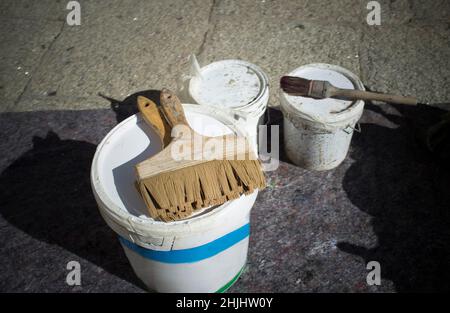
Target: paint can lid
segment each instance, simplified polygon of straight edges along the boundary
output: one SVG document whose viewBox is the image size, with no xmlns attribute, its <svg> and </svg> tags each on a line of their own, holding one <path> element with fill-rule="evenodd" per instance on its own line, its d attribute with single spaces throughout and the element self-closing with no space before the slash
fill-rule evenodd
<svg viewBox="0 0 450 313">
<path fill-rule="evenodd" d="M 245 61 L 237 60 L 221 60 L 200 68 L 200 74 L 191 78 L 189 85 L 189 92 L 195 103 L 220 107 L 224 109 L 230 109 L 245 110 L 262 103 L 261 99 L 268 90 L 268 81 L 267 77 L 261 69 L 255 65 Z"/>
<path fill-rule="evenodd" d="M 297 117 L 314 123 L 321 124 L 332 127 L 336 125 L 343 126 L 347 121 L 355 118 L 359 118 L 363 110 L 364 102 L 360 100 L 356 101 L 343 100 L 330 98 L 324 99 L 316 99 L 305 97 L 289 95 L 281 91 L 280 101 L 282 110 L 293 118 Z M 358 77 L 351 72 L 341 67 L 334 65 L 317 63 L 303 66 L 294 70 L 286 75 L 300 77 L 312 80 L 321 80 L 328 81 L 333 85 L 339 88 L 364 90 L 364 86 Z"/>
</svg>

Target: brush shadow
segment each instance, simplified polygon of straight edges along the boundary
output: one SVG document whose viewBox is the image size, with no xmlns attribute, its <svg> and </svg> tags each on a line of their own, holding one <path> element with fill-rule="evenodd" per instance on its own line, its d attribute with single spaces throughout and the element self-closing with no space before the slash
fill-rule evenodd
<svg viewBox="0 0 450 313">
<path fill-rule="evenodd" d="M 0 175 L 0 214 L 8 223 L 19 229 L 38 240 L 52 245 L 56 245 L 100 267 L 106 271 L 143 289 L 146 288 L 134 274 L 115 233 L 107 226 L 99 214 L 96 202 L 92 193 L 90 181 L 90 167 L 97 146 L 86 141 L 72 140 L 62 140 L 54 131 L 49 131 L 45 137 L 33 136 L 32 141 L 32 147 L 12 162 Z M 48 252 L 34 252 L 36 257 L 41 253 Z M 61 267 L 60 263 L 54 266 Z"/>
<path fill-rule="evenodd" d="M 112 170 L 114 183 L 117 188 L 117 192 L 121 202 L 135 215 L 139 216 L 146 213 L 145 205 L 135 185 L 135 165 L 141 162 L 155 154 L 161 150 L 161 144 L 155 132 L 151 131 L 150 127 L 144 123 L 136 124 L 140 130 L 148 135 L 150 141 L 148 146 L 140 153 L 131 159 L 123 163 Z M 137 100 L 138 96 L 143 96 L 151 100 L 159 106 L 160 104 L 160 95 L 161 91 L 151 89 L 137 92 L 128 96 L 123 100 L 118 100 L 99 93 L 99 95 L 110 102 L 110 105 L 116 116 L 117 124 L 131 116 L 138 113 Z"/>
<path fill-rule="evenodd" d="M 161 150 L 161 143 L 155 132 L 151 130 L 150 126 L 144 123 L 137 124 L 139 129 L 148 135 L 150 141 L 147 147 L 141 152 L 131 159 L 112 169 L 114 181 L 118 195 L 123 204 L 128 210 L 131 213 L 137 216 L 144 215 L 148 215 L 145 204 L 135 184 L 136 180 L 136 174 L 135 165 L 149 158 L 157 153 Z"/>
<path fill-rule="evenodd" d="M 161 91 L 159 90 L 150 89 L 150 90 L 139 91 L 128 96 L 123 100 L 118 100 L 102 94 L 102 93 L 97 94 L 106 100 L 110 101 L 111 109 L 115 112 L 118 124 L 130 116 L 138 112 L 137 105 L 137 100 L 138 96 L 143 96 L 153 101 L 156 105 L 160 106 L 160 95 Z"/>
<path fill-rule="evenodd" d="M 450 198 L 450 132 L 448 131 L 439 143 L 439 149 L 430 151 L 426 143 L 427 133 L 431 125 L 436 125 L 447 112 L 438 108 L 421 104 L 417 106 L 393 105 L 386 104 L 376 105 L 366 101 L 366 110 L 376 123 L 361 123 L 362 133 L 355 133 L 353 137 L 349 157 L 355 160 L 346 173 L 343 180 L 343 187 L 348 197 L 355 206 L 372 216 L 372 227 L 378 239 L 376 247 L 364 247 L 348 242 L 339 242 L 337 246 L 340 250 L 363 258 L 365 262 L 376 261 L 380 262 L 382 278 L 391 280 L 399 292 L 438 292 L 450 290 L 450 272 L 448 268 L 450 261 L 450 212 L 449 208 Z M 376 119 L 386 120 L 399 126 L 395 127 L 381 126 Z M 390 106 L 396 109 L 401 115 L 389 113 Z M 450 104 L 442 104 L 448 108 Z"/>
</svg>

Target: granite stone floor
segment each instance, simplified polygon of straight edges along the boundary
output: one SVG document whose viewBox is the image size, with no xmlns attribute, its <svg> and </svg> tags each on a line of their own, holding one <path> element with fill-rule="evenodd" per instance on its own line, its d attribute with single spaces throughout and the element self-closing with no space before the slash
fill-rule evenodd
<svg viewBox="0 0 450 313">
<path fill-rule="evenodd" d="M 0 265 L 0 292 L 145 292 L 144 288 L 132 271 L 116 237 L 99 216 L 89 182 L 90 164 L 97 144 L 112 127 L 135 111 L 131 95 L 143 90 L 177 86 L 180 77 L 188 72 L 187 57 L 194 52 L 202 64 L 229 58 L 244 59 L 260 66 L 271 79 L 270 122 L 282 126 L 282 117 L 278 109 L 278 77 L 303 64 L 321 62 L 341 65 L 359 75 L 368 89 L 415 95 L 422 103 L 416 107 L 367 103 L 361 122 L 361 134 L 355 132 L 347 159 L 334 170 L 323 172 L 307 171 L 292 164 L 284 154 L 282 144 L 280 168 L 268 174 L 268 188 L 260 193 L 251 214 L 251 232 L 248 263 L 243 275 L 229 291 L 234 292 L 389 292 L 450 290 L 450 163 L 425 149 L 422 138 L 425 130 L 440 119 L 450 105 L 450 1 L 381 0 L 381 26 L 366 25 L 367 0 L 324 1 L 287 0 L 283 1 L 198 1 L 81 0 L 81 26 L 68 26 L 65 21 L 67 0 L 2 0 L 0 4 Z M 82 286 L 71 287 L 66 284 L 66 263 L 72 260 L 81 262 Z M 366 264 L 372 260 L 380 262 L 382 281 L 380 286 L 368 286 Z M 99 92 L 118 102 L 98 96 Z"/>
</svg>

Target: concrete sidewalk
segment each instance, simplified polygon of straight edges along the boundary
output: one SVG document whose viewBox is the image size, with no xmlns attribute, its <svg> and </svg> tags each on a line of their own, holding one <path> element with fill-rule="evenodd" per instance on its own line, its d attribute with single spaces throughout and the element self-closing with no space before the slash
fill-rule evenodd
<svg viewBox="0 0 450 313">
<path fill-rule="evenodd" d="M 417 0 L 381 1 L 381 26 L 367 26 L 367 1 L 355 0 L 333 1 L 208 1 L 204 0 L 190 1 L 142 1 L 137 0 L 125 1 L 113 0 L 103 1 L 81 0 L 81 26 L 66 25 L 67 1 L 49 0 L 3 0 L 0 5 L 1 18 L 0 35 L 1 46 L 0 55 L 0 111 L 18 111 L 107 108 L 110 103 L 97 96 L 98 92 L 120 99 L 137 91 L 153 88 L 169 87 L 174 88 L 180 75 L 187 70 L 187 57 L 191 53 L 198 55 L 201 64 L 228 58 L 244 59 L 260 66 L 267 72 L 271 80 L 271 105 L 277 105 L 278 81 L 279 76 L 303 64 L 314 62 L 322 62 L 340 65 L 358 74 L 366 85 L 374 90 L 416 95 L 422 102 L 437 103 L 450 103 L 450 94 L 446 89 L 450 84 L 450 5 L 447 0 L 427 2 Z"/>
</svg>

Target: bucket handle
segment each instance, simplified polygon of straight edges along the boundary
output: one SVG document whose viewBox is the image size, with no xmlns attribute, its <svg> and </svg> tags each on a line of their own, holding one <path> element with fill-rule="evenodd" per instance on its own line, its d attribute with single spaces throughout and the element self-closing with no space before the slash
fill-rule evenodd
<svg viewBox="0 0 450 313">
<path fill-rule="evenodd" d="M 160 248 L 164 247 L 165 243 L 168 244 L 166 239 L 170 239 L 166 237 L 160 237 L 148 235 L 141 234 L 141 233 L 137 231 L 133 225 L 133 217 L 128 217 L 128 225 L 129 225 L 131 229 L 127 230 L 129 231 L 128 236 L 131 241 L 132 242 L 137 244 L 145 248 L 151 249 L 154 247 L 158 247 Z M 175 237 L 173 237 L 174 241 Z"/>
<path fill-rule="evenodd" d="M 202 78 L 201 69 L 195 54 L 191 54 L 189 58 L 189 62 L 191 67 L 191 74 L 193 77 L 197 77 Z"/>
<path fill-rule="evenodd" d="M 132 241 L 138 245 L 148 249 L 152 249 L 156 247 L 160 249 L 163 248 L 163 251 L 167 251 L 171 250 L 171 248 L 175 239 L 175 237 L 162 237 L 144 236 L 136 234 L 129 234 L 130 238 L 131 236 Z"/>
<path fill-rule="evenodd" d="M 356 127 L 351 126 L 350 124 L 346 126 L 343 130 L 345 133 L 350 134 L 354 131 L 359 132 L 357 133 L 361 133 L 361 128 L 360 123 L 356 123 L 355 126 Z"/>
</svg>

